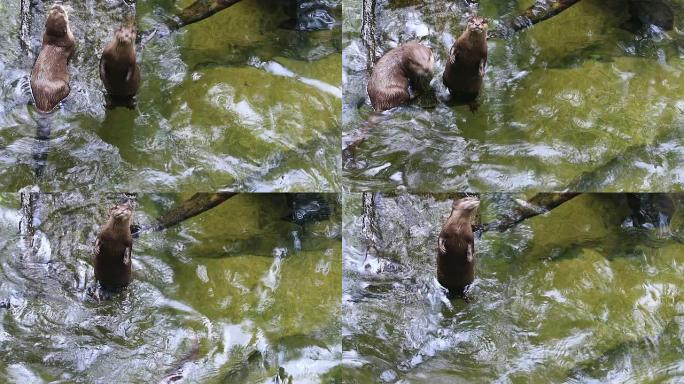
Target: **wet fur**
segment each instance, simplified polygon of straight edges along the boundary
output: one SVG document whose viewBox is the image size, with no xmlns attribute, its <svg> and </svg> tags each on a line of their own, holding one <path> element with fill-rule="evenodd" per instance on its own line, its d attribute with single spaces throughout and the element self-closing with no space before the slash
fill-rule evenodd
<svg viewBox="0 0 684 384">
<path fill-rule="evenodd" d="M 106 46 L 100 60 L 100 77 L 104 84 L 109 96 L 113 99 L 129 99 L 134 97 L 137 93 L 140 81 L 140 73 L 136 58 L 135 44 L 136 36 L 136 32 L 134 27 L 121 27 L 116 33 L 115 39 Z"/>
<path fill-rule="evenodd" d="M 68 63 L 75 49 L 75 40 L 69 26 L 68 16 L 62 7 L 52 6 L 48 16 L 41 50 L 31 73 L 31 88 L 36 107 L 42 112 L 50 112 L 70 94 Z"/>
<path fill-rule="evenodd" d="M 132 209 L 129 204 L 114 206 L 110 211 L 109 219 L 97 237 L 94 262 L 95 268 L 95 276 L 103 289 L 111 291 L 121 289 L 130 283 L 132 274 L 131 264 L 132 244 L 132 236 L 130 230 L 130 226 L 132 219 Z M 117 218 L 117 214 L 123 215 Z"/>
<path fill-rule="evenodd" d="M 454 202 L 450 216 L 444 225 L 438 239 L 437 270 L 438 282 L 449 291 L 450 296 L 464 296 L 466 289 L 474 280 L 474 238 L 471 223 L 471 216 L 474 211 L 462 209 L 462 204 L 471 197 Z"/>
<path fill-rule="evenodd" d="M 367 91 L 374 109 L 379 112 L 393 108 L 408 102 L 411 98 L 409 91 L 409 86 L 412 80 L 431 74 L 434 66 L 434 60 L 430 49 L 416 42 L 408 42 L 391 50 L 381 57 L 375 65 L 367 87 Z"/>
<path fill-rule="evenodd" d="M 475 32 L 472 27 L 474 23 L 485 23 L 483 19 L 476 17 L 468 21 L 468 26 L 451 47 L 443 76 L 443 83 L 449 90 L 453 98 L 459 101 L 473 101 L 478 95 L 482 86 L 487 60 L 488 53 L 486 37 L 487 32 L 486 23 L 483 31 L 480 33 Z"/>
</svg>

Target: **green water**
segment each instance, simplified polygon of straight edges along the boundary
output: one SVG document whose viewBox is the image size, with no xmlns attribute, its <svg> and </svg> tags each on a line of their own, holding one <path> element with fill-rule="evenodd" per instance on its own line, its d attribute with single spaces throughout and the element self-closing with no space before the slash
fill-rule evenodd
<svg viewBox="0 0 684 384">
<path fill-rule="evenodd" d="M 380 196 L 375 199 L 381 257 L 365 256 L 361 194 L 345 196 L 344 241 L 344 306 L 343 345 L 346 382 L 459 383 L 534 383 L 681 382 L 684 378 L 681 355 L 684 349 L 684 308 L 683 295 L 684 247 L 679 240 L 683 229 L 681 209 L 675 212 L 668 232 L 622 225 L 630 211 L 622 195 L 582 195 L 543 216 L 532 218 L 504 233 L 486 232 L 476 243 L 476 278 L 470 303 L 447 300 L 436 280 L 435 260 L 437 236 L 450 211 L 451 201 L 416 195 Z M 520 196 L 504 194 L 482 194 L 481 216 L 484 223 L 507 211 Z M 677 196 L 677 208 L 683 196 Z"/>
<path fill-rule="evenodd" d="M 684 123 L 684 38 L 681 32 L 684 20 L 678 17 L 674 31 L 635 35 L 619 27 L 629 18 L 624 0 L 585 0 L 559 15 L 507 39 L 493 38 L 488 41 L 489 52 L 488 67 L 477 113 L 471 113 L 466 106 L 448 106 L 445 102 L 448 92 L 441 82 L 447 52 L 468 17 L 475 12 L 492 20 L 492 30 L 535 2 L 504 0 L 487 2 L 468 8 L 462 2 L 448 3 L 426 0 L 413 2 L 416 6 L 390 7 L 387 1 L 379 1 L 376 9 L 379 50 L 384 52 L 402 42 L 419 40 L 432 48 L 436 62 L 430 90 L 413 103 L 388 112 L 358 151 L 354 163 L 345 168 L 346 190 L 392 190 L 399 186 L 422 192 L 451 191 L 545 191 L 569 189 L 580 191 L 661 191 L 681 190 L 681 129 Z M 361 23 L 361 1 L 344 1 L 343 51 L 344 103 L 344 141 L 349 143 L 372 112 L 365 90 L 367 79 L 365 49 L 360 39 Z M 670 1 L 678 16 L 684 4 L 680 1 Z"/>
<path fill-rule="evenodd" d="M 227 189 L 246 191 L 339 191 L 339 168 L 341 88 L 340 26 L 330 31 L 302 32 L 286 30 L 278 27 L 287 17 L 277 1 L 247 0 L 209 18 L 171 34 L 162 24 L 177 8 L 191 2 L 139 1 L 135 7 L 127 7 L 122 3 L 66 4 L 78 48 L 70 66 L 72 91 L 59 110 L 47 118 L 51 133 L 42 176 L 35 176 L 36 128 L 40 117 L 30 103 L 29 76 L 34 57 L 22 51 L 19 42 L 20 1 L 14 0 L 0 5 L 0 16 L 7 21 L 0 28 L 4 48 L 0 55 L 0 189 L 15 192 L 28 185 L 37 185 L 44 191 L 60 191 L 97 186 L 98 191 L 124 190 L 166 192 Z M 106 110 L 98 70 L 99 54 L 127 13 L 136 15 L 140 34 L 145 36 L 138 57 L 143 79 L 137 98 L 137 109 Z M 31 32 L 34 54 L 39 51 L 43 16 L 38 14 Z M 147 33 L 156 29 L 157 33 L 150 37 Z"/>
<path fill-rule="evenodd" d="M 332 205 L 332 215 L 328 220 L 308 222 L 301 226 L 283 219 L 289 212 L 285 195 L 239 195 L 220 206 L 168 230 L 144 234 L 133 242 L 133 281 L 124 293 L 98 304 L 88 292 L 93 286 L 92 252 L 95 236 L 106 219 L 109 207 L 123 197 L 117 194 L 97 195 L 66 193 L 38 195 L 28 210 L 22 210 L 19 195 L 0 194 L 0 302 L 10 302 L 11 308 L 0 310 L 0 382 L 158 382 L 182 365 L 184 382 L 226 383 L 269 382 L 281 368 L 297 383 L 316 383 L 331 375 L 341 359 L 340 318 L 341 272 L 340 208 L 336 194 L 322 197 Z M 137 194 L 134 223 L 143 225 L 150 224 L 156 216 L 191 196 L 187 194 Z M 25 212 L 31 212 L 35 226 L 30 230 L 19 223 L 29 217 Z M 302 244 L 296 247 L 293 231 Z"/>
</svg>

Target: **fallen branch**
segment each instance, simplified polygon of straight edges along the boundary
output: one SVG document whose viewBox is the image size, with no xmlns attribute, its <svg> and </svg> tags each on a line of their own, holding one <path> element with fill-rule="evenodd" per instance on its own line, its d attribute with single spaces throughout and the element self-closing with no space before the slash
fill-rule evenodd
<svg viewBox="0 0 684 384">
<path fill-rule="evenodd" d="M 176 13 L 173 18 L 168 19 L 166 23 L 170 29 L 175 30 L 190 24 L 198 22 L 211 16 L 218 12 L 223 10 L 239 2 L 241 0 L 196 0 L 194 3 Z"/>
<path fill-rule="evenodd" d="M 525 220 L 548 212 L 579 195 L 581 193 L 540 193 L 535 195 L 530 199 L 520 203 L 511 213 L 501 216 L 498 220 L 485 224 L 473 229 L 485 232 L 492 230 L 496 230 L 502 232 L 516 225 Z"/>
<path fill-rule="evenodd" d="M 525 29 L 550 18 L 566 10 L 580 1 L 581 0 L 558 0 L 554 1 L 546 0 L 538 0 L 535 4 L 531 6 L 524 11 L 511 22 L 510 28 L 516 32 L 520 30 Z"/>
<path fill-rule="evenodd" d="M 145 227 L 138 227 L 134 226 L 131 230 L 135 238 L 143 233 L 155 231 L 160 231 L 174 226 L 184 221 L 216 207 L 237 194 L 238 193 L 220 192 L 218 193 L 196 193 L 189 199 L 158 217 L 156 220 L 157 224 Z"/>
<path fill-rule="evenodd" d="M 221 204 L 236 195 L 237 193 L 220 192 L 211 194 L 207 193 L 195 193 L 192 197 L 156 219 L 158 224 L 154 229 L 159 230 L 166 229 L 176 225 L 183 221 L 198 215 Z"/>
</svg>

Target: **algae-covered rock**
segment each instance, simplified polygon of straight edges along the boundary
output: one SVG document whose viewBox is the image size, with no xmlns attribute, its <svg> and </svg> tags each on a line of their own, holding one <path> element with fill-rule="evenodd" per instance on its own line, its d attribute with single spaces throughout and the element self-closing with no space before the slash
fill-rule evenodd
<svg viewBox="0 0 684 384">
<path fill-rule="evenodd" d="M 574 148 L 580 158 L 586 163 L 606 161 L 630 146 L 653 143 L 656 137 L 672 129 L 681 113 L 677 104 L 672 101 L 684 94 L 684 73 L 668 65 L 656 66 L 646 63 L 647 59 L 620 57 L 611 62 L 584 61 L 580 66 L 572 68 L 540 70 L 531 71 L 516 88 L 514 95 L 516 101 L 512 106 L 513 121 L 522 125 L 529 141 L 540 142 L 559 148 Z"/>
<path fill-rule="evenodd" d="M 210 67 L 192 74 L 194 81 L 185 82 L 174 88 L 171 97 L 175 106 L 170 121 L 179 136 L 186 140 L 184 145 L 194 148 L 198 154 L 212 154 L 205 161 L 213 166 L 201 171 L 216 178 L 227 172 L 240 181 L 256 177 L 262 177 L 272 168 L 288 162 L 290 169 L 319 168 L 321 163 L 314 164 L 302 154 L 310 147 L 315 151 L 319 150 L 319 142 L 330 136 L 338 136 L 341 106 L 339 98 L 317 83 L 310 85 L 295 73 L 271 74 L 266 65 L 259 67 Z M 323 149 L 323 153 L 331 154 L 332 146 Z M 296 180 L 297 176 L 293 175 L 289 182 Z"/>
<path fill-rule="evenodd" d="M 619 195 L 609 195 L 583 194 L 565 203 L 546 214 L 535 217 L 527 221 L 534 235 L 532 246 L 526 254 L 531 259 L 549 258 L 558 255 L 552 252 L 557 249 L 564 250 L 578 244 L 587 243 L 593 241 L 600 241 L 619 230 L 621 223 L 630 212 L 625 200 Z"/>
</svg>

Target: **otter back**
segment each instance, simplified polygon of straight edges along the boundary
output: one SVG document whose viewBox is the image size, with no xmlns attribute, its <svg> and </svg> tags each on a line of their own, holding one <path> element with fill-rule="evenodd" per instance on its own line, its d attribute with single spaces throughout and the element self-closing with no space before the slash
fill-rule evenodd
<svg viewBox="0 0 684 384">
<path fill-rule="evenodd" d="M 46 31 L 43 37 L 42 47 L 31 73 L 31 87 L 36 107 L 43 112 L 50 112 L 70 93 L 68 64 L 75 48 L 75 41 L 66 20 L 66 14 L 54 16 L 52 10 L 46 24 Z M 52 23 L 66 24 L 66 33 L 60 36 L 56 36 L 48 33 L 53 29 Z M 55 20 L 62 17 L 65 19 Z"/>
</svg>

